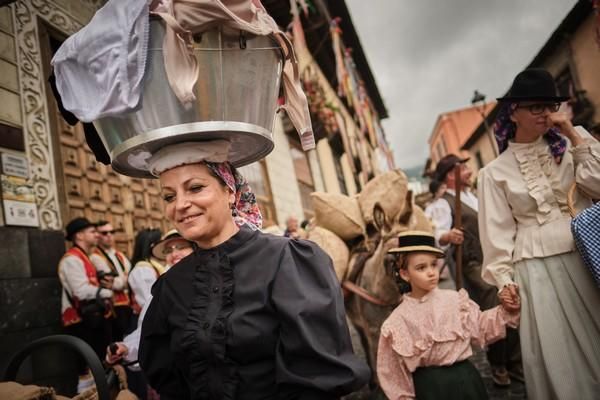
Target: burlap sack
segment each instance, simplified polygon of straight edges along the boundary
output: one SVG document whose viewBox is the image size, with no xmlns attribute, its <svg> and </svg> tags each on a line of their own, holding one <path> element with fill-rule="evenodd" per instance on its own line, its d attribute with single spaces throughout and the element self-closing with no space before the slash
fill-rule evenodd
<svg viewBox="0 0 600 400">
<path fill-rule="evenodd" d="M 415 204 L 413 207 L 413 212 L 409 224 L 411 230 L 416 230 L 428 232 L 433 233 L 433 227 L 430 221 L 424 212 L 422 208 Z"/>
<path fill-rule="evenodd" d="M 316 225 L 329 230 L 344 240 L 351 240 L 359 236 L 364 234 L 365 230 L 364 222 L 357 201 L 357 199 L 340 194 L 327 193 L 321 192 L 315 192 L 311 194 L 313 202 L 313 206 L 315 213 Z"/>
<path fill-rule="evenodd" d="M 373 209 L 375 204 L 379 203 L 384 211 L 387 219 L 391 221 L 395 219 L 404 206 L 408 189 L 408 181 L 406 176 L 403 171 L 396 169 L 377 176 L 368 182 L 358 196 L 358 202 L 365 224 L 373 223 Z"/>
<path fill-rule="evenodd" d="M 318 244 L 332 259 L 336 275 L 341 282 L 345 277 L 347 273 L 349 257 L 349 251 L 344 241 L 332 232 L 324 228 L 316 226 L 310 230 L 308 239 Z"/>
<path fill-rule="evenodd" d="M 51 400 L 55 399 L 55 394 L 54 389 L 48 387 L 44 387 L 33 385 L 23 385 L 19 383 L 10 381 L 11 382 L 0 382 L 0 399 L 7 400 Z"/>
</svg>

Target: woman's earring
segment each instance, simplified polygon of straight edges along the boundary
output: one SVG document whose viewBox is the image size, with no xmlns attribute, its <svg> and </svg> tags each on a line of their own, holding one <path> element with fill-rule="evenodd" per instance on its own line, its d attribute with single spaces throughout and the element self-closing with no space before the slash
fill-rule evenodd
<svg viewBox="0 0 600 400">
<path fill-rule="evenodd" d="M 230 203 L 230 207 L 232 215 L 232 216 L 236 217 L 238 215 L 238 211 L 237 208 L 236 208 L 234 203 Z"/>
</svg>

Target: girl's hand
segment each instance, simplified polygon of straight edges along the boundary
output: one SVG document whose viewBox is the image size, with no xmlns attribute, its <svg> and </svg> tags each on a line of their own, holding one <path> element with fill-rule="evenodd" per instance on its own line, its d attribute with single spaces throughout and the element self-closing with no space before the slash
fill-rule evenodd
<svg viewBox="0 0 600 400">
<path fill-rule="evenodd" d="M 498 294 L 503 308 L 510 313 L 514 313 L 519 311 L 521 306 L 520 301 L 520 297 L 518 293 L 518 287 L 515 283 L 504 287 Z"/>
</svg>

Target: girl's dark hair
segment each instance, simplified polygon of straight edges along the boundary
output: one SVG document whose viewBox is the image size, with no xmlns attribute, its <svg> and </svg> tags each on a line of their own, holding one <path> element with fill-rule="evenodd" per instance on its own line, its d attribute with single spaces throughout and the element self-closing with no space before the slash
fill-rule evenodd
<svg viewBox="0 0 600 400">
<path fill-rule="evenodd" d="M 135 238 L 133 255 L 131 261 L 131 263 L 134 267 L 137 262 L 142 261 L 148 261 L 151 256 L 151 252 L 152 244 L 160 240 L 161 236 L 161 231 L 158 229 L 144 229 L 137 234 Z"/>
<path fill-rule="evenodd" d="M 384 261 L 388 273 L 390 273 L 397 285 L 401 294 L 407 293 L 411 291 L 411 287 L 409 283 L 403 279 L 400 275 L 400 269 L 406 270 L 408 266 L 408 254 L 404 253 L 401 253 L 396 255 L 391 254 L 387 255 Z"/>
</svg>

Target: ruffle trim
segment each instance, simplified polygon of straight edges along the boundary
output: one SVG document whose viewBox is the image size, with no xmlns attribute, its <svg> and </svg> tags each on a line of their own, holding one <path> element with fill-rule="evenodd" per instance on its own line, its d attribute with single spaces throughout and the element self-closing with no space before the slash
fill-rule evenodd
<svg viewBox="0 0 600 400">
<path fill-rule="evenodd" d="M 234 271 L 227 256 L 217 251 L 207 251 L 197 250 L 196 256 L 198 260 L 194 277 L 194 298 L 191 304 L 183 334 L 181 346 L 183 352 L 187 354 L 193 391 L 192 395 L 193 399 L 209 399 L 213 398 L 228 399 L 234 399 L 238 381 L 236 363 L 226 355 L 226 346 L 228 335 L 228 320 L 233 311 L 234 305 L 233 297 L 234 287 Z M 209 260 L 210 253 L 219 255 L 218 268 L 223 282 L 221 286 L 221 306 L 211 326 L 207 316 L 210 299 L 211 281 L 211 275 L 208 265 L 215 260 Z M 221 393 L 212 393 L 209 384 L 212 375 L 209 370 L 211 366 L 217 369 L 220 376 L 223 380 L 220 386 Z M 202 335 L 199 331 L 208 330 L 206 335 Z M 204 337 L 205 342 L 200 338 Z"/>
<path fill-rule="evenodd" d="M 458 298 L 447 298 L 443 301 L 458 302 L 460 318 L 455 318 L 451 315 L 445 314 L 441 316 L 446 320 L 440 325 L 448 327 L 443 331 L 435 331 L 431 330 L 426 333 L 424 337 L 415 340 L 414 333 L 407 325 L 404 320 L 390 326 L 384 331 L 382 331 L 382 335 L 391 339 L 392 346 L 393 350 L 401 356 L 409 358 L 414 357 L 418 357 L 433 347 L 433 343 L 441 343 L 454 342 L 460 340 L 469 340 L 471 335 L 469 317 L 470 319 L 470 298 L 465 290 L 462 289 L 457 292 L 451 292 L 453 297 L 457 295 Z M 435 321 L 434 325 L 439 321 Z"/>
<path fill-rule="evenodd" d="M 553 209 L 558 207 L 558 203 L 555 195 L 552 189 L 552 185 L 560 186 L 560 182 L 554 182 L 552 171 L 554 167 L 554 161 L 551 154 L 541 142 L 537 142 L 536 144 L 528 146 L 510 146 L 519 165 L 520 171 L 526 183 L 529 195 L 536 201 L 537 207 L 536 218 L 539 224 L 543 224 L 551 219 L 551 214 Z"/>
<path fill-rule="evenodd" d="M 600 161 L 600 143 L 597 142 L 591 143 L 589 141 L 585 141 L 585 142 L 575 147 L 572 147 L 571 150 L 574 160 L 577 164 L 583 162 L 590 160 L 596 161 Z"/>
</svg>

